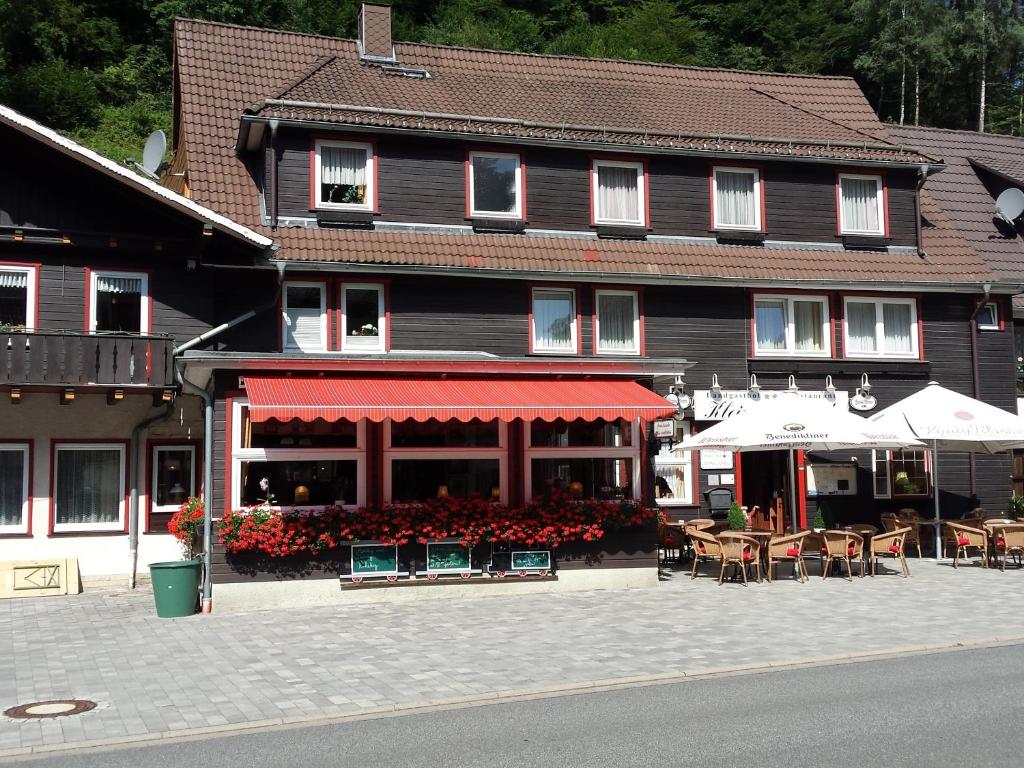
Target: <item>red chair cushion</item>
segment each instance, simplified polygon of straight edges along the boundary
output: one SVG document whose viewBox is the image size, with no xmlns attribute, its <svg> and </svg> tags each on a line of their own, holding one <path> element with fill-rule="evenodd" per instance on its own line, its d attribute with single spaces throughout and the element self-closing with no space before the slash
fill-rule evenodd
<svg viewBox="0 0 1024 768">
<path fill-rule="evenodd" d="M 828 554 L 828 551 L 826 547 L 822 547 L 820 551 L 821 551 L 821 554 L 826 555 Z"/>
<path fill-rule="evenodd" d="M 996 542 L 996 546 L 999 547 L 1005 547 L 1006 543 L 1004 538 L 998 538 Z"/>
<path fill-rule="evenodd" d="M 848 547 L 848 554 L 852 556 L 855 552 L 855 545 L 851 543 Z"/>
<path fill-rule="evenodd" d="M 967 538 L 962 536 L 958 538 L 958 545 L 961 546 L 966 546 L 970 545 L 970 540 Z"/>
<path fill-rule="evenodd" d="M 743 558 L 745 561 L 749 561 L 752 557 L 752 553 L 748 551 L 744 551 L 743 554 Z"/>
<path fill-rule="evenodd" d="M 697 542 L 696 546 L 697 550 L 700 554 L 706 554 L 706 550 L 704 544 L 701 542 Z"/>
<path fill-rule="evenodd" d="M 789 548 L 786 554 L 791 557 L 795 557 L 800 555 L 800 549 L 796 548 Z"/>
<path fill-rule="evenodd" d="M 888 548 L 890 552 L 898 553 L 902 550 L 901 549 L 900 545 L 896 544 L 892 545 Z"/>
</svg>

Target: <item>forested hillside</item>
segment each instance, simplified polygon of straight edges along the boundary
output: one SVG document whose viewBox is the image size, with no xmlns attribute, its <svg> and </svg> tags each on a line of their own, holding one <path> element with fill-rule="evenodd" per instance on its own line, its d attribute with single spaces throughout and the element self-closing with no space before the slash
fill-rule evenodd
<svg viewBox="0 0 1024 768">
<path fill-rule="evenodd" d="M 707 66 L 856 76 L 883 120 L 1022 134 L 1024 121 L 1024 0 L 543 0 L 393 0 L 395 39 L 479 47 L 633 59 Z M 176 15 L 339 36 L 354 36 L 359 0 L 0 0 L 0 100 L 61 130 L 117 160 L 140 153 L 143 139 L 153 128 L 170 126 L 171 29 Z"/>
</svg>

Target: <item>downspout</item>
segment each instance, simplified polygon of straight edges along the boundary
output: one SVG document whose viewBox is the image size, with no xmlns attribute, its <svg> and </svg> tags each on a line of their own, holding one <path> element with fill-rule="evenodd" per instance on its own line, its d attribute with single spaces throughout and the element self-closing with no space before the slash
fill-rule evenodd
<svg viewBox="0 0 1024 768">
<path fill-rule="evenodd" d="M 277 119 L 269 119 L 270 135 L 269 139 L 271 154 L 270 170 L 272 178 L 271 183 L 272 204 L 270 214 L 270 222 L 272 230 L 278 228 L 278 176 L 279 178 L 278 165 L 277 134 L 279 123 Z"/>
<path fill-rule="evenodd" d="M 983 295 L 981 301 L 977 303 L 969 321 L 969 328 L 971 336 L 971 355 L 973 396 L 976 400 L 980 400 L 980 380 L 977 337 L 979 332 L 976 318 L 989 299 L 992 287 L 991 283 L 983 283 Z M 975 456 L 972 451 L 969 455 L 969 486 L 972 501 L 976 495 L 976 475 Z"/>
<path fill-rule="evenodd" d="M 142 476 L 145 463 L 145 458 L 141 451 L 140 440 L 142 431 L 149 426 L 170 416 L 173 406 L 173 401 L 166 405 L 162 412 L 142 420 L 133 427 L 130 445 L 134 453 L 133 470 L 131 474 L 130 502 L 129 507 L 129 556 L 130 560 L 128 589 L 136 589 L 137 577 L 139 528 L 139 491 L 146 479 Z"/>
<path fill-rule="evenodd" d="M 927 179 L 930 172 L 930 166 L 926 164 L 919 167 L 914 200 L 915 204 L 915 226 L 917 251 L 917 255 L 923 258 L 927 256 L 923 247 L 922 234 L 921 191 Z"/>
<path fill-rule="evenodd" d="M 277 286 L 274 296 L 271 300 L 176 347 L 173 353 L 175 377 L 182 389 L 201 398 L 203 402 L 204 414 L 204 466 L 203 489 L 204 510 L 203 537 L 203 552 L 204 572 L 202 588 L 202 613 L 212 613 L 212 535 L 213 505 L 212 500 L 213 476 L 213 398 L 208 390 L 185 380 L 181 353 L 202 343 L 210 338 L 242 323 L 262 312 L 277 306 L 282 292 L 286 263 L 277 262 Z"/>
</svg>

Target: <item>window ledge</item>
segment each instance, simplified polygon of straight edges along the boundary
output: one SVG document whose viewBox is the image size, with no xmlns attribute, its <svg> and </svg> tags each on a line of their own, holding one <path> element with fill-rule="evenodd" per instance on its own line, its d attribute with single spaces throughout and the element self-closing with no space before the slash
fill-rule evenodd
<svg viewBox="0 0 1024 768">
<path fill-rule="evenodd" d="M 765 232 L 753 230 L 727 229 L 720 229 L 715 231 L 716 238 L 719 243 L 740 244 L 763 244 L 766 238 Z"/>
<path fill-rule="evenodd" d="M 876 374 L 903 374 L 916 378 L 923 378 L 930 375 L 931 365 L 929 361 L 916 359 L 853 359 L 810 357 L 748 357 L 748 368 L 751 373 L 772 373 L 802 375 L 837 375 L 846 374 L 860 378 L 861 373 Z"/>
<path fill-rule="evenodd" d="M 474 232 L 483 233 L 509 233 L 518 234 L 524 232 L 526 227 L 526 222 L 521 219 L 489 218 L 485 217 L 473 217 L 471 221 Z"/>
<path fill-rule="evenodd" d="M 647 231 L 646 227 L 638 225 L 630 225 L 596 224 L 596 230 L 598 238 L 613 239 L 642 240 L 647 238 Z"/>
<path fill-rule="evenodd" d="M 48 538 L 81 537 L 112 536 L 128 536 L 127 532 L 123 530 L 88 530 L 86 531 L 55 531 L 48 534 Z"/>
<path fill-rule="evenodd" d="M 849 250 L 886 250 L 891 239 L 884 236 L 878 235 L 846 234 L 842 236 L 844 247 Z"/>
<path fill-rule="evenodd" d="M 316 209 L 316 217 L 318 225 L 322 227 L 358 228 L 373 229 L 374 213 L 370 211 L 338 210 L 327 209 Z"/>
<path fill-rule="evenodd" d="M 0 533 L 0 539 L 29 539 L 34 538 L 33 534 L 25 532 L 12 532 L 10 533 Z"/>
</svg>

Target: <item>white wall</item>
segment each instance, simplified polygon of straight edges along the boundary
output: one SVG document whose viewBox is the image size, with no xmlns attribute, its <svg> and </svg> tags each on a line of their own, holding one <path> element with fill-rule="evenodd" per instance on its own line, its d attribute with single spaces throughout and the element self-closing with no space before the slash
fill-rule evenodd
<svg viewBox="0 0 1024 768">
<path fill-rule="evenodd" d="M 130 439 L 134 425 L 161 410 L 153 407 L 151 395 L 128 395 L 120 404 L 108 406 L 105 395 L 85 395 L 80 388 L 73 403 L 61 407 L 58 392 L 23 393 L 21 404 L 12 405 L 6 392 L 0 394 L 0 442 L 30 439 L 34 440 L 31 488 L 31 537 L 0 537 L 0 561 L 74 557 L 78 559 L 82 578 L 128 574 L 130 567 L 128 533 L 105 535 L 49 535 L 51 439 L 73 440 Z M 201 400 L 183 395 L 175 401 L 170 419 L 152 425 L 142 433 L 140 441 L 144 447 L 148 439 L 180 438 L 201 440 L 203 434 Z M 148 534 L 143 531 L 150 479 L 146 476 L 140 486 L 139 574 L 146 574 L 148 563 L 181 558 L 181 551 L 177 541 L 168 534 Z M 133 445 L 127 454 L 130 470 L 134 475 L 136 450 Z M 143 447 L 141 458 L 145 475 L 146 451 Z M 197 478 L 197 485 L 202 481 L 201 472 Z"/>
</svg>

